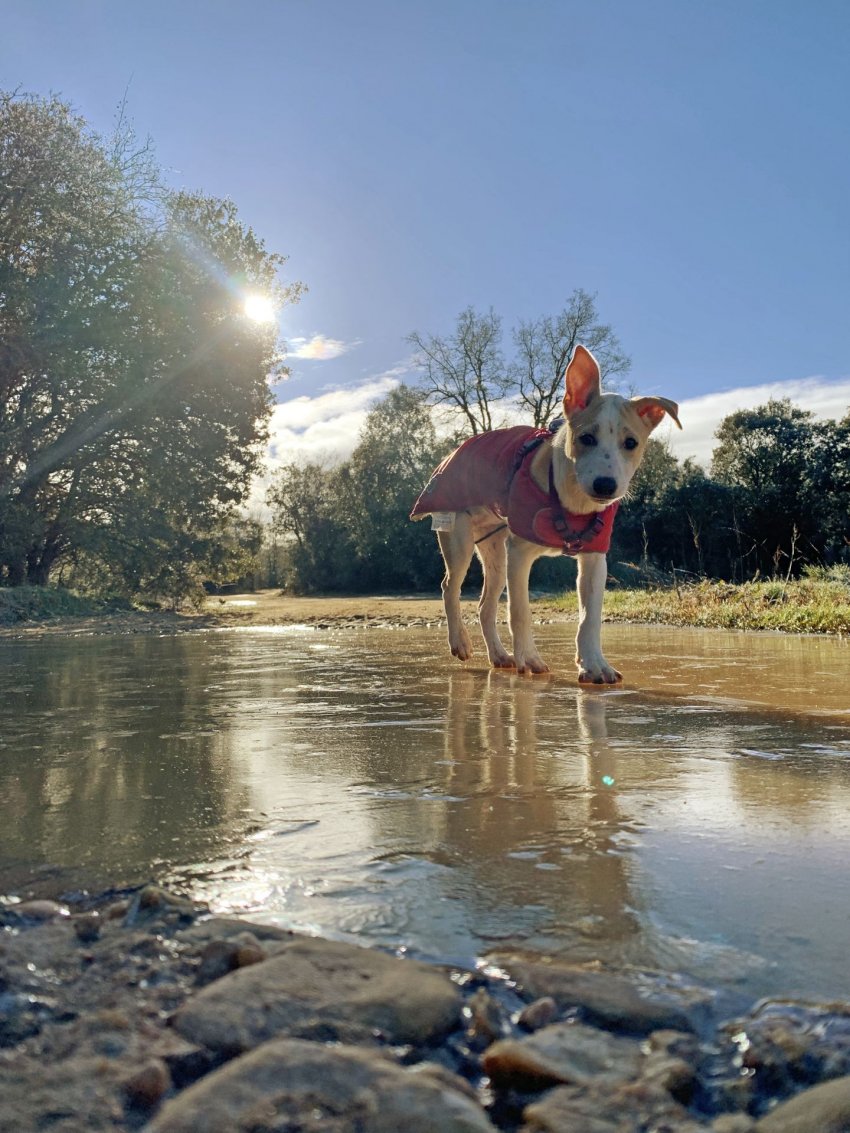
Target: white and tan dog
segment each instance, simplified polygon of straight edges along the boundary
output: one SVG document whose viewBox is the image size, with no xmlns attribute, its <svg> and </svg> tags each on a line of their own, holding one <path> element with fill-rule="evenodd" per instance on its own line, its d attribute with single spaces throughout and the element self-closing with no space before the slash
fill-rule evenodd
<svg viewBox="0 0 850 1133">
<path fill-rule="evenodd" d="M 472 654 L 471 639 L 461 617 L 460 590 L 475 551 L 483 565 L 484 583 L 479 605 L 479 620 L 491 665 L 502 668 L 516 667 L 518 672 L 543 673 L 549 671 L 534 643 L 528 590 L 531 565 L 541 555 L 568 554 L 577 557 L 579 617 L 575 656 L 581 683 L 614 684 L 623 678 L 606 660 L 601 649 L 602 604 L 607 576 L 606 556 L 614 515 L 644 454 L 650 433 L 668 413 L 681 429 L 676 403 L 661 397 L 626 398 L 602 392 L 598 364 L 587 348 L 577 346 L 565 373 L 564 422 L 555 432 L 521 428 L 497 430 L 468 440 L 439 466 L 414 507 L 412 519 L 431 514 L 446 568 L 442 588 L 451 653 L 465 662 Z M 497 628 L 497 606 L 507 583 L 513 656 L 502 645 Z"/>
</svg>

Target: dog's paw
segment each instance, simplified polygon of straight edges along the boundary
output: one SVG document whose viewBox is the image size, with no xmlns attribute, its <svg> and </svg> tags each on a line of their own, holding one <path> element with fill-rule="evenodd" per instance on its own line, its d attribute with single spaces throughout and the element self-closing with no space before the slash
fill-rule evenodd
<svg viewBox="0 0 850 1133">
<path fill-rule="evenodd" d="M 487 641 L 487 655 L 493 668 L 516 668 L 517 664 L 512 653 L 508 653 L 508 650 L 504 648 L 501 641 Z"/>
<path fill-rule="evenodd" d="M 603 660 L 601 663 L 586 666 L 579 664 L 578 682 L 582 684 L 611 685 L 622 682 L 622 674 Z"/>
<path fill-rule="evenodd" d="M 467 661 L 472 657 L 473 653 L 472 641 L 468 632 L 464 626 L 462 626 L 456 638 L 450 637 L 449 641 L 451 654 L 461 661 Z"/>
<path fill-rule="evenodd" d="M 535 655 L 531 655 L 523 658 L 516 657 L 516 667 L 518 673 L 543 674 L 549 673 L 550 669 L 540 657 Z"/>
</svg>

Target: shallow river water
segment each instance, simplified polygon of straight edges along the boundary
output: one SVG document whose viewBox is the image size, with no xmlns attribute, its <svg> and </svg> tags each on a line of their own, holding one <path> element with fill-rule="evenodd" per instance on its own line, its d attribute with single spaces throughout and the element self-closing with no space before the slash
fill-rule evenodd
<svg viewBox="0 0 850 1133">
<path fill-rule="evenodd" d="M 0 891 L 96 889 L 153 878 L 185 888 L 222 911 L 470 966 L 483 956 L 515 949 L 663 968 L 712 986 L 733 999 L 783 993 L 847 998 L 850 896 L 850 644 L 838 640 L 607 625 L 606 653 L 627 675 L 621 689 L 579 689 L 570 660 L 572 627 L 552 624 L 537 634 L 554 674 L 532 679 L 451 660 L 440 629 L 324 630 L 296 627 L 199 632 L 172 636 L 7 638 L 0 647 Z"/>
</svg>

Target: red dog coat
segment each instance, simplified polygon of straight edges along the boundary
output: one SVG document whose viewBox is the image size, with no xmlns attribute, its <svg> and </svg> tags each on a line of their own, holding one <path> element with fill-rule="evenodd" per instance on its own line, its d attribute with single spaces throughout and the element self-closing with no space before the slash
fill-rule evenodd
<svg viewBox="0 0 850 1133">
<path fill-rule="evenodd" d="M 550 475 L 549 491 L 541 489 L 530 475 L 531 454 L 550 433 L 547 429 L 518 426 L 475 435 L 463 443 L 440 464 L 414 505 L 410 518 L 419 519 L 436 512 L 454 512 L 480 506 L 488 507 L 505 520 L 513 533 L 539 545 L 557 549 L 568 556 L 583 552 L 608 552 L 618 500 L 599 512 L 580 515 L 564 512 Z"/>
</svg>

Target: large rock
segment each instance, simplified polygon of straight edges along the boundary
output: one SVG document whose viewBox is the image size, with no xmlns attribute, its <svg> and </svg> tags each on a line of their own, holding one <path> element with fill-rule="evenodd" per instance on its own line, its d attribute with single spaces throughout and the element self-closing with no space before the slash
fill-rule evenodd
<svg viewBox="0 0 850 1133">
<path fill-rule="evenodd" d="M 526 1107 L 520 1133 L 633 1133 L 637 1130 L 655 1130 L 673 1133 L 706 1133 L 706 1127 L 689 1116 L 686 1110 L 671 1099 L 664 1091 L 652 1089 L 638 1083 L 607 1091 L 570 1086 L 564 1086 L 551 1090 L 540 1100 Z"/>
<path fill-rule="evenodd" d="M 284 1039 L 270 1042 L 214 1072 L 166 1104 L 156 1118 L 145 1127 L 145 1133 L 280 1133 L 283 1129 L 305 1133 L 400 1133 L 494 1133 L 494 1128 L 480 1106 L 464 1092 L 463 1083 L 452 1089 L 446 1074 L 434 1075 L 403 1069 L 373 1051 L 361 1049 L 339 1049 L 305 1041 Z"/>
<path fill-rule="evenodd" d="M 627 976 L 604 970 L 552 963 L 534 962 L 511 956 L 498 956 L 495 961 L 533 998 L 551 997 L 563 1009 L 579 1008 L 587 1021 L 635 1035 L 646 1035 L 658 1029 L 694 1030 L 697 1017 L 704 1013 L 711 998 L 701 990 L 662 982 L 661 978 L 636 972 Z"/>
<path fill-rule="evenodd" d="M 848 1133 L 850 1129 L 850 1075 L 821 1084 L 807 1090 L 779 1106 L 756 1124 L 756 1133 Z"/>
<path fill-rule="evenodd" d="M 247 1051 L 270 1039 L 285 1036 L 324 1040 L 365 1041 L 377 1035 L 389 1042 L 419 1044 L 434 1042 L 460 1022 L 461 995 L 447 976 L 424 964 L 341 943 L 303 937 L 287 944 L 270 959 L 224 976 L 188 1001 L 174 1016 L 174 1026 L 189 1041 L 228 1055 Z"/>
<path fill-rule="evenodd" d="M 593 1082 L 620 1083 L 637 1078 L 643 1062 L 640 1044 L 634 1040 L 613 1035 L 598 1029 L 579 1024 L 555 1024 L 542 1029 L 527 1038 L 500 1040 L 490 1046 L 483 1056 L 483 1068 L 497 1086 L 502 1086 L 562 1083 L 587 1084 Z"/>
</svg>

